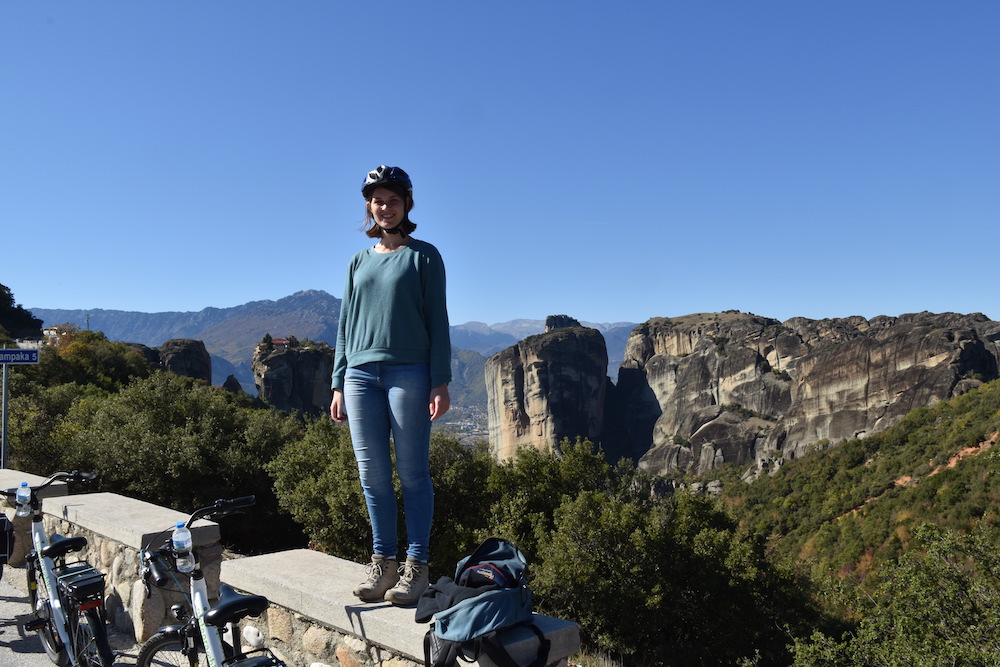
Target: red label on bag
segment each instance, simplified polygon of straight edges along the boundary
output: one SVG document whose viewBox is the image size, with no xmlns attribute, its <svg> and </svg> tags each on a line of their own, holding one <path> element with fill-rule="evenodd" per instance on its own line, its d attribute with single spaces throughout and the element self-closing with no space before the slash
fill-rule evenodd
<svg viewBox="0 0 1000 667">
<path fill-rule="evenodd" d="M 462 585 L 472 587 L 478 587 L 491 584 L 506 588 L 514 586 L 515 582 L 510 581 L 510 578 L 500 569 L 490 563 L 483 563 L 466 568 L 461 575 L 459 583 Z"/>
</svg>

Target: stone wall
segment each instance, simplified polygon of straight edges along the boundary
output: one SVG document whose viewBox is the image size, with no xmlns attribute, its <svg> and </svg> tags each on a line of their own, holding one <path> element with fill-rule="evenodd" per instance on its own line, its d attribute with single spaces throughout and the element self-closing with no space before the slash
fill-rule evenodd
<svg viewBox="0 0 1000 667">
<path fill-rule="evenodd" d="M 422 664 L 422 639 L 430 625 L 415 623 L 414 608 L 399 608 L 386 603 L 362 603 L 350 593 L 357 582 L 363 580 L 365 566 L 314 551 L 302 549 L 242 558 L 223 553 L 218 524 L 200 520 L 191 528 L 195 544 L 199 548 L 210 592 L 213 596 L 222 582 L 244 592 L 263 595 L 272 603 L 263 616 L 245 620 L 241 631 L 263 636 L 265 645 L 291 667 L 416 667 Z M 148 543 L 161 544 L 176 521 L 188 518 L 182 513 L 112 493 L 69 495 L 65 484 L 50 487 L 43 501 L 46 529 L 67 536 L 86 535 L 89 548 L 79 556 L 106 573 L 106 596 L 109 620 L 118 630 L 141 643 L 163 625 L 177 623 L 169 614 L 169 607 L 184 600 L 179 593 L 166 593 L 154 589 L 149 597 L 140 576 L 139 550 Z M 565 665 L 568 657 L 580 649 L 579 626 L 566 621 L 536 614 L 536 622 L 553 644 L 550 654 L 550 665 Z M 29 539 L 29 518 L 15 517 L 17 548 L 6 576 L 20 576 Z M 13 490 L 22 480 L 36 486 L 43 478 L 0 468 L 0 488 Z M 515 635 L 508 646 L 514 656 L 532 649 L 529 636 Z"/>
</svg>

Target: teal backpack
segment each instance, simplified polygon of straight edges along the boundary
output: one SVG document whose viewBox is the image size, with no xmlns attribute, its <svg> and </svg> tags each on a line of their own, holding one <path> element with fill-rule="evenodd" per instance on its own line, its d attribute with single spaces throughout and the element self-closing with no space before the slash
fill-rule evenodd
<svg viewBox="0 0 1000 667">
<path fill-rule="evenodd" d="M 417 604 L 416 621 L 422 623 L 433 620 L 433 625 L 424 638 L 425 664 L 429 667 L 445 667 L 457 664 L 458 657 L 471 663 L 484 653 L 500 667 L 521 667 L 509 655 L 502 643 L 504 633 L 515 627 L 529 627 L 539 639 L 540 649 L 530 667 L 540 667 L 546 664 L 550 643 L 532 621 L 533 610 L 532 597 L 526 578 L 527 561 L 523 553 L 512 542 L 494 537 L 486 540 L 470 555 L 458 562 L 454 579 L 442 577 L 422 595 Z"/>
</svg>

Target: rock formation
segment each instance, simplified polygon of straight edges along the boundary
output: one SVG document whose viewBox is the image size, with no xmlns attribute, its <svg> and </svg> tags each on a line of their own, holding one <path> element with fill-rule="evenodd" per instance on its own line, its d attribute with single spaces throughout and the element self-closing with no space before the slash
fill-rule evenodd
<svg viewBox="0 0 1000 667">
<path fill-rule="evenodd" d="M 301 347 L 288 347 L 278 346 L 270 350 L 258 348 L 253 355 L 252 365 L 255 382 L 260 398 L 276 408 L 287 411 L 296 410 L 307 414 L 318 415 L 326 413 L 329 409 L 331 398 L 331 382 L 335 351 L 329 344 L 313 342 Z"/>
<path fill-rule="evenodd" d="M 796 318 L 783 322 L 736 312 L 650 320 L 633 331 L 619 377 L 618 388 L 631 408 L 625 417 L 630 454 L 640 456 L 640 465 L 658 473 L 681 471 L 701 474 L 724 462 L 763 467 L 801 454 L 820 441 L 837 442 L 874 433 L 895 424 L 912 409 L 957 395 L 996 377 L 1000 325 L 981 315 L 932 314 L 926 313 L 890 317 L 813 320 Z"/>
<path fill-rule="evenodd" d="M 199 340 L 183 339 L 170 339 L 157 348 L 151 348 L 145 345 L 137 343 L 127 343 L 130 347 L 139 352 L 154 369 L 165 370 L 177 375 L 199 379 L 211 384 L 212 365 L 211 358 L 203 342 Z"/>
<path fill-rule="evenodd" d="M 545 334 L 559 328 L 578 327 L 582 326 L 580 322 L 574 318 L 564 315 L 551 315 L 546 318 L 545 323 Z"/>
<path fill-rule="evenodd" d="M 598 442 L 602 431 L 607 389 L 607 353 L 603 336 L 598 330 L 577 326 L 568 326 L 530 337 L 487 358 L 485 373 L 488 398 L 488 423 L 491 449 L 501 459 L 511 457 L 520 446 L 529 446 L 547 450 L 556 449 L 563 438 L 585 437 Z"/>
<path fill-rule="evenodd" d="M 170 372 L 180 375 L 204 380 L 207 384 L 211 384 L 211 358 L 203 342 L 199 340 L 183 339 L 173 339 L 165 342 L 159 349 L 160 358 L 164 368 Z"/>
<path fill-rule="evenodd" d="M 224 382 L 222 388 L 234 394 L 243 394 L 244 392 L 242 386 L 234 375 L 230 374 Z"/>
<path fill-rule="evenodd" d="M 502 456 L 510 456 L 519 445 L 552 448 L 564 437 L 584 436 L 602 444 L 610 460 L 626 455 L 653 473 L 689 472 L 702 475 L 722 463 L 737 463 L 754 472 L 803 454 L 818 443 L 835 443 L 887 429 L 913 409 L 955 396 L 998 376 L 1000 324 L 980 315 L 918 313 L 896 317 L 776 320 L 732 311 L 651 320 L 633 329 L 615 387 L 595 370 L 604 351 L 599 332 L 574 326 L 529 338 L 489 358 L 486 371 L 491 446 Z"/>
<path fill-rule="evenodd" d="M 233 307 L 223 308 L 209 307 L 197 312 L 164 312 L 152 313 L 97 309 L 83 310 L 31 309 L 48 326 L 64 323 L 72 323 L 104 333 L 109 340 L 133 341 L 149 346 L 159 345 L 161 341 L 175 338 L 196 339 L 204 342 L 211 355 L 215 356 L 216 383 L 221 385 L 228 374 L 234 374 L 244 387 L 250 387 L 254 381 L 250 362 L 257 343 L 267 331 L 296 331 L 299 337 L 335 344 L 341 300 L 321 290 L 305 290 L 274 301 L 268 300 L 254 301 Z"/>
</svg>

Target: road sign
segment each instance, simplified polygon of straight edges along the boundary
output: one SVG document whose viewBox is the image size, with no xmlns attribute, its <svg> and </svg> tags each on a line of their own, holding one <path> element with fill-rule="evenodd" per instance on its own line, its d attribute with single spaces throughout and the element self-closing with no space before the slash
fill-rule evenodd
<svg viewBox="0 0 1000 667">
<path fill-rule="evenodd" d="M 39 364 L 39 350 L 35 349 L 0 349 L 0 364 Z"/>
</svg>

